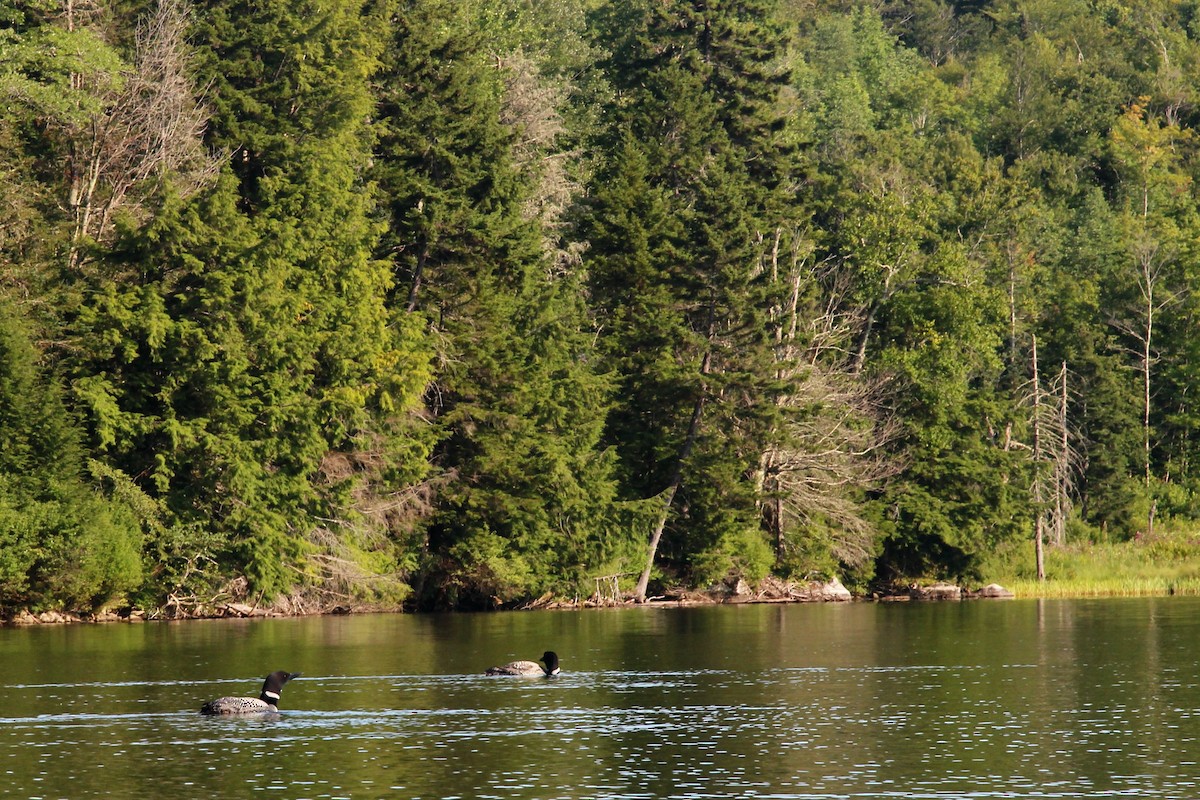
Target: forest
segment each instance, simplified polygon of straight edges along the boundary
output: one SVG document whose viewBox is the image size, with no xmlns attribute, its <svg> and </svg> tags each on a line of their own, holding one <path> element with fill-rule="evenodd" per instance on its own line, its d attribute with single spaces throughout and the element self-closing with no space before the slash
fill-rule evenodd
<svg viewBox="0 0 1200 800">
<path fill-rule="evenodd" d="M 1055 547 L 1153 538 L 1164 526 L 1200 530 L 1200 259 L 1196 177 L 1200 169 L 1200 1 L 1179 0 L 215 0 L 0 0 L 0 611 L 137 607 L 184 617 L 231 599 L 306 608 L 486 609 L 548 597 L 584 599 L 610 578 L 628 599 L 734 581 L 840 579 L 857 592 L 929 579 L 981 580 L 989 559 L 1006 553 L 1037 572 Z"/>
</svg>

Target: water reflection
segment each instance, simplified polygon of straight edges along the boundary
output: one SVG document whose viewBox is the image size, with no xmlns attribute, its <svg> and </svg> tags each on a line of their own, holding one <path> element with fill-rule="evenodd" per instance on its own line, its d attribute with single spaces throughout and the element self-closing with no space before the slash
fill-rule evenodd
<svg viewBox="0 0 1200 800">
<path fill-rule="evenodd" d="M 544 798 L 896 798 L 1195 797 L 1199 772 L 1196 755 L 1200 602 L 1174 598 L 1154 601 L 965 603 L 936 605 L 784 606 L 425 617 L 392 616 L 40 630 L 0 630 L 0 795 L 18 797 L 244 797 L 259 791 L 281 797 Z M 299 670 L 278 717 L 202 718 L 196 710 L 207 697 L 256 691 L 267 669 Z M 551 648 L 561 653 L 564 674 L 555 679 L 485 678 L 483 667 Z"/>
</svg>

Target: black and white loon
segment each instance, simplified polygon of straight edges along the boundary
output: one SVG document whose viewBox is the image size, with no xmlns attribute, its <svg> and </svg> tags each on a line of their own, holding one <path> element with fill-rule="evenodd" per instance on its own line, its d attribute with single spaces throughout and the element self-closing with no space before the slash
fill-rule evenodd
<svg viewBox="0 0 1200 800">
<path fill-rule="evenodd" d="M 553 651 L 546 651 L 538 662 L 525 660 L 512 662 L 502 666 L 489 667 L 484 674 L 491 675 L 546 676 L 554 676 L 560 673 L 558 657 Z"/>
<path fill-rule="evenodd" d="M 266 677 L 259 697 L 222 697 L 209 701 L 202 706 L 201 713 L 208 715 L 232 715 L 274 713 L 278 712 L 278 704 L 283 686 L 289 681 L 300 676 L 301 673 L 290 673 L 283 671 L 276 671 Z"/>
</svg>

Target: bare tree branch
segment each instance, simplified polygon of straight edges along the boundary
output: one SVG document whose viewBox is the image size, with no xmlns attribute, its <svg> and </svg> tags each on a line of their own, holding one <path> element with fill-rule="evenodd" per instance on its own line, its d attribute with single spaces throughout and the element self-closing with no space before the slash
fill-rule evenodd
<svg viewBox="0 0 1200 800">
<path fill-rule="evenodd" d="M 778 377 L 792 388 L 779 402 L 785 422 L 776 442 L 760 455 L 759 479 L 765 500 L 763 518 L 774 536 L 777 558 L 792 545 L 791 539 L 819 526 L 831 532 L 833 556 L 846 565 L 863 565 L 872 555 L 875 529 L 862 514 L 861 495 L 899 473 L 904 464 L 888 450 L 900 432 L 898 422 L 883 411 L 878 400 L 883 386 L 860 373 L 857 360 L 862 351 L 855 339 L 861 334 L 869 310 L 849 301 L 853 278 L 837 261 L 813 261 L 811 244 L 804 230 L 776 231 L 763 268 L 782 289 L 780 304 L 770 310 Z"/>
<path fill-rule="evenodd" d="M 133 67 L 120 87 L 111 91 L 99 113 L 77 135 L 73 148 L 68 203 L 75 213 L 71 266 L 80 264 L 80 247 L 85 240 L 104 241 L 111 234 L 114 213 L 124 209 L 136 217 L 145 213 L 144 203 L 159 181 L 170 181 L 176 191 L 186 196 L 209 184 L 219 168 L 219 160 L 205 149 L 202 140 L 209 114 L 198 98 L 188 71 L 189 56 L 186 36 L 191 12 L 186 0 L 159 0 L 153 12 L 140 23 L 136 35 Z"/>
</svg>

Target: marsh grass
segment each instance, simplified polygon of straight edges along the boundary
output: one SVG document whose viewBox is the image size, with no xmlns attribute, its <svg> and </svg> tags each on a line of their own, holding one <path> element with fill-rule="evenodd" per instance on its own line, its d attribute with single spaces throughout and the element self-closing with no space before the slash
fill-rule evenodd
<svg viewBox="0 0 1200 800">
<path fill-rule="evenodd" d="M 1176 529 L 1121 542 L 1083 542 L 1046 550 L 1046 581 L 1037 581 L 1033 543 L 997 550 L 982 566 L 988 582 L 994 581 L 1013 591 L 1019 597 L 1062 597 L 1182 595 L 1200 595 L 1200 529 Z"/>
</svg>

